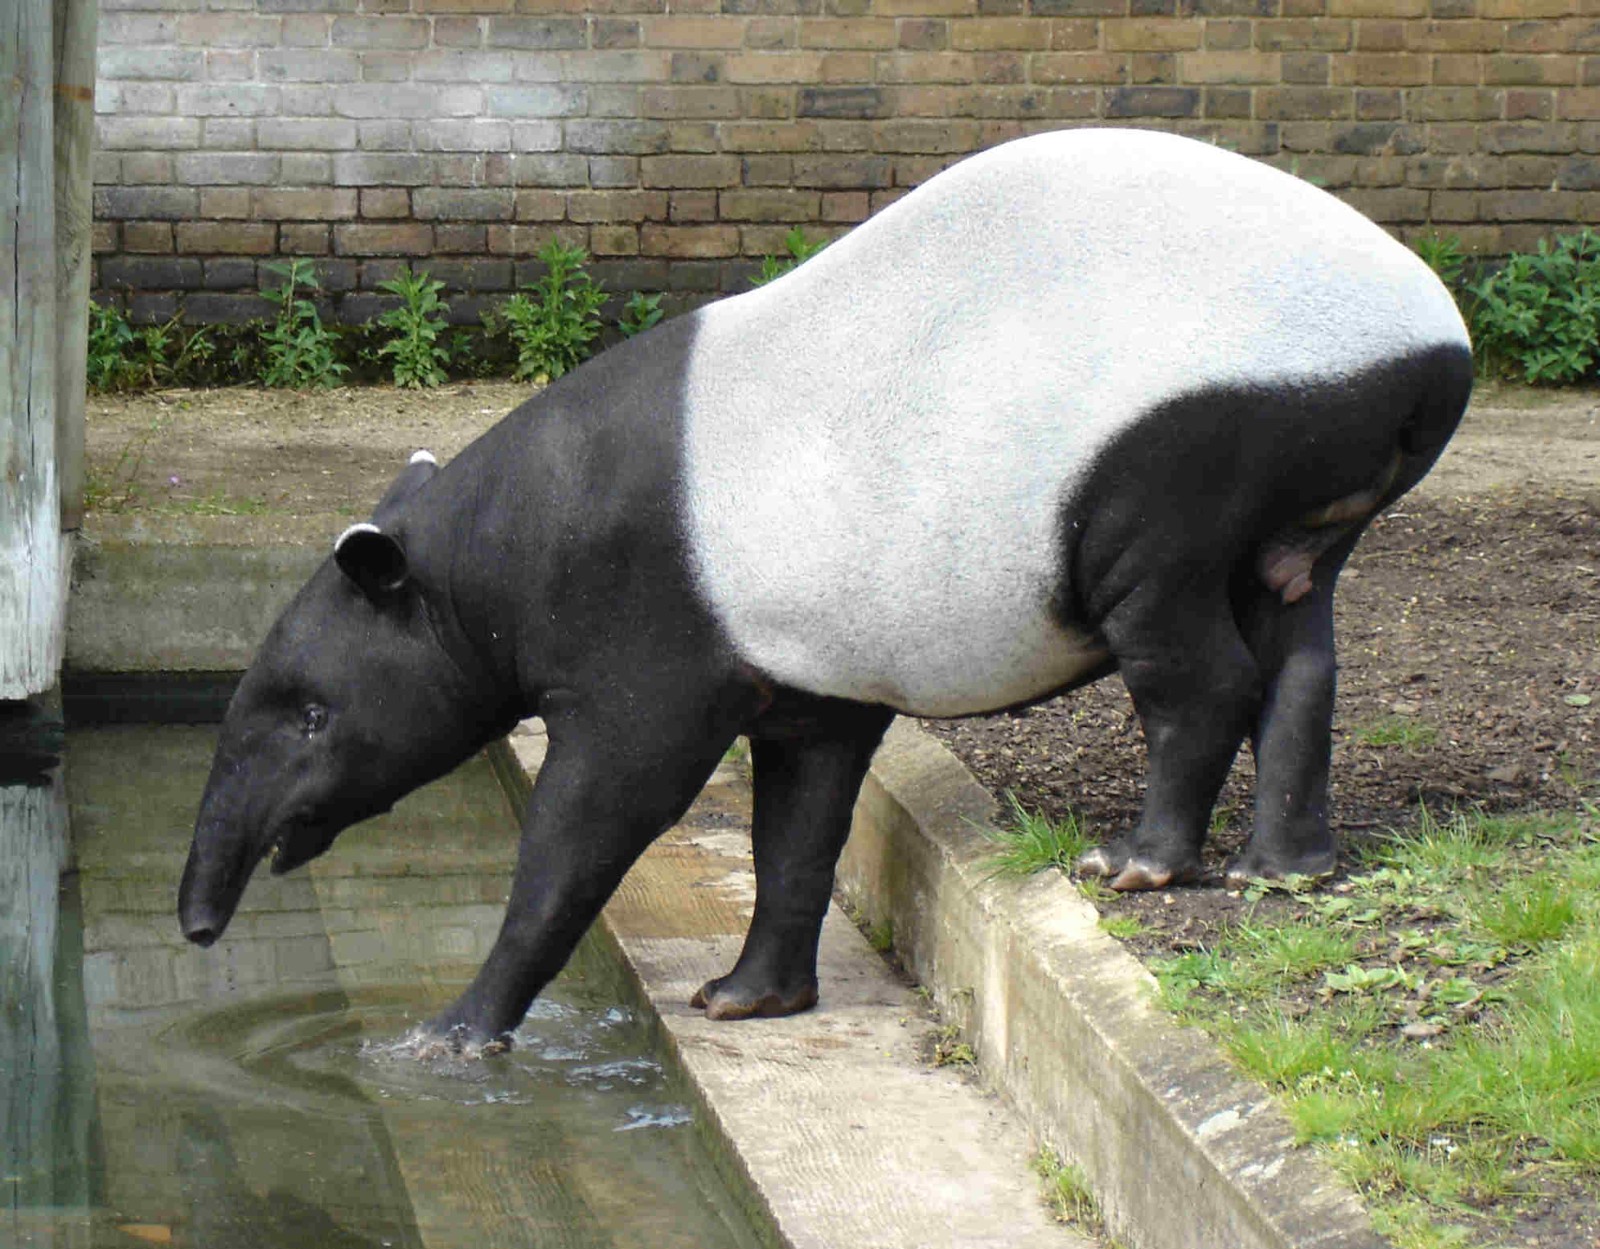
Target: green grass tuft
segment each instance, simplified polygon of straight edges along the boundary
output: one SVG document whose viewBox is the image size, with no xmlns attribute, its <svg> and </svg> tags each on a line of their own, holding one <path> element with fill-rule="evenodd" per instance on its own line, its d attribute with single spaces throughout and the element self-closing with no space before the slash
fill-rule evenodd
<svg viewBox="0 0 1600 1249">
<path fill-rule="evenodd" d="M 987 861 L 992 875 L 1017 878 L 1026 877 L 1054 868 L 1069 873 L 1077 859 L 1095 843 L 1082 827 L 1074 813 L 1070 812 L 1061 820 L 1053 821 L 1039 811 L 1029 812 L 1009 789 L 1003 796 L 1008 812 L 1008 827 L 979 830 L 999 848 Z"/>
</svg>

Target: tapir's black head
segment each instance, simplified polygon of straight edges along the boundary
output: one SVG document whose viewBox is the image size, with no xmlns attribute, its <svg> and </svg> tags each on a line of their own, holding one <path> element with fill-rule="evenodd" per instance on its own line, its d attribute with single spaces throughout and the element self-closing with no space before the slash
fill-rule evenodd
<svg viewBox="0 0 1600 1249">
<path fill-rule="evenodd" d="M 497 710 L 452 640 L 445 608 L 417 575 L 406 552 L 402 504 L 438 470 L 421 452 L 380 502 L 375 523 L 353 526 L 271 629 L 228 708 L 180 888 L 179 914 L 185 936 L 207 946 L 226 928 L 255 865 L 269 857 L 273 873 L 283 873 L 322 854 L 345 827 L 386 810 L 401 796 L 452 768 L 490 738 Z"/>
</svg>

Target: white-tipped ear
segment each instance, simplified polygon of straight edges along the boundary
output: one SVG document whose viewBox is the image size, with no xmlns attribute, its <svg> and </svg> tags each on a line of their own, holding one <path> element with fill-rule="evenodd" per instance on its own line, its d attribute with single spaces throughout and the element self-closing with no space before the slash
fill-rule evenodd
<svg viewBox="0 0 1600 1249">
<path fill-rule="evenodd" d="M 365 533 L 379 534 L 381 531 L 378 526 L 369 522 L 359 522 L 350 526 L 337 537 L 334 544 L 334 552 L 336 556 L 349 540 L 356 534 Z"/>
<path fill-rule="evenodd" d="M 407 464 L 414 465 L 420 463 L 427 463 L 437 466 L 438 462 L 435 456 L 431 451 L 424 449 L 419 449 L 412 454 Z"/>
<path fill-rule="evenodd" d="M 337 539 L 334 546 L 334 559 L 341 572 L 355 584 L 372 600 L 401 589 L 409 576 L 409 567 L 405 553 L 398 540 L 369 521 L 350 525 Z"/>
</svg>

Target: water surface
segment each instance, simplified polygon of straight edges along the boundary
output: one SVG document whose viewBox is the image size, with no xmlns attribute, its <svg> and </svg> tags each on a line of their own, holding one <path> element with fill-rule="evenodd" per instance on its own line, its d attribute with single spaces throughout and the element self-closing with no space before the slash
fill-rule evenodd
<svg viewBox="0 0 1600 1249">
<path fill-rule="evenodd" d="M 0 1129 L 5 1139 L 0 1245 L 97 1247 L 167 1244 L 225 1249 L 382 1246 L 622 1246 L 744 1249 L 758 1242 L 710 1165 L 689 1107 L 605 951 L 592 942 L 522 1024 L 512 1053 L 490 1061 L 414 1060 L 394 1043 L 468 982 L 500 926 L 517 831 L 486 761 L 478 760 L 404 801 L 390 815 L 347 832 L 323 860 L 281 879 L 259 872 L 226 936 L 208 952 L 183 943 L 174 916 L 175 892 L 215 734 L 210 728 L 143 727 L 76 731 L 52 783 L 0 788 L 0 896 L 9 899 L 0 930 Z M 75 861 L 56 894 L 56 870 Z"/>
</svg>

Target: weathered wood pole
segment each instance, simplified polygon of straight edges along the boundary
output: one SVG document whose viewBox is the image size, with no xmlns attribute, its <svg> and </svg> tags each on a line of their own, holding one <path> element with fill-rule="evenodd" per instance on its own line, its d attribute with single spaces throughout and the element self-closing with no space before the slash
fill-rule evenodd
<svg viewBox="0 0 1600 1249">
<path fill-rule="evenodd" d="M 98 0 L 54 0 L 54 125 L 57 328 L 57 463 L 63 530 L 76 530 L 81 526 L 84 497 L 85 412 L 88 303 L 90 294 L 92 223 L 92 168 L 98 12 Z"/>
<path fill-rule="evenodd" d="M 15 700 L 52 688 L 57 678 L 63 648 L 68 548 L 63 540 L 57 455 L 58 333 L 54 125 L 54 26 L 50 0 L 0 0 L 0 700 Z M 69 21 L 76 38 L 93 37 L 93 29 Z"/>
</svg>

